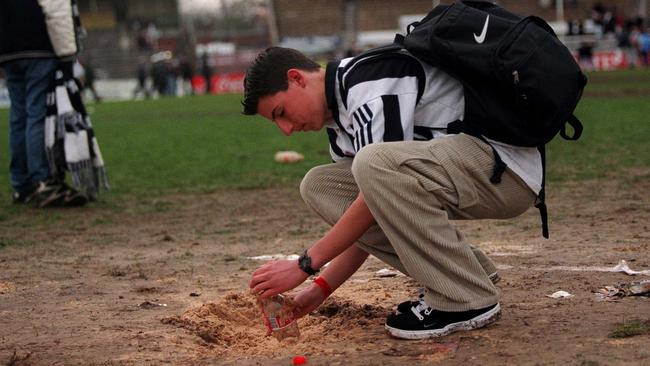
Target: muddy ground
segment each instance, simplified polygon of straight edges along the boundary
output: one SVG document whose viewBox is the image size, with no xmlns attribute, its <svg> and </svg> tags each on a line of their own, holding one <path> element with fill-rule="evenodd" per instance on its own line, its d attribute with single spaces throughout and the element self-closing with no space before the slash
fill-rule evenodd
<svg viewBox="0 0 650 366">
<path fill-rule="evenodd" d="M 417 284 L 403 276 L 380 278 L 375 273 L 386 266 L 373 257 L 316 312 L 300 320 L 301 340 L 281 343 L 266 335 L 252 298 L 245 292 L 251 271 L 262 263 L 247 257 L 276 253 L 297 254 L 328 229 L 301 201 L 296 188 L 231 191 L 202 194 L 168 196 L 152 200 L 120 201 L 115 199 L 76 210 L 25 210 L 0 222 L 0 365 L 123 365 L 184 364 L 251 365 L 289 365 L 294 355 L 306 355 L 309 365 L 417 365 L 421 364 L 544 365 L 650 365 L 650 334 L 620 338 L 609 337 L 620 322 L 650 320 L 650 297 L 624 297 L 616 301 L 603 301 L 594 293 L 605 286 L 650 279 L 646 276 L 603 271 L 625 259 L 634 270 L 650 270 L 650 171 L 635 171 L 620 178 L 583 182 L 551 183 L 548 189 L 551 220 L 551 240 L 542 239 L 537 211 L 533 209 L 513 221 L 458 222 L 472 242 L 491 255 L 500 269 L 503 316 L 499 322 L 481 330 L 457 333 L 436 340 L 406 341 L 390 338 L 383 329 L 384 316 L 398 303 L 417 294 Z M 575 296 L 557 299 L 546 297 L 561 289 Z"/>
</svg>

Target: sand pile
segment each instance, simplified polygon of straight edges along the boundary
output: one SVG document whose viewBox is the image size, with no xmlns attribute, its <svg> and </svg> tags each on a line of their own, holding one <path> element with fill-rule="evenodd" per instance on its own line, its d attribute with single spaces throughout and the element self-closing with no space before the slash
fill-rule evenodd
<svg viewBox="0 0 650 366">
<path fill-rule="evenodd" d="M 207 303 L 197 308 L 190 309 L 181 315 L 162 319 L 163 323 L 178 326 L 188 330 L 201 339 L 201 344 L 210 349 L 210 353 L 229 358 L 237 358 L 261 356 L 268 357 L 278 357 L 294 354 L 329 354 L 337 351 L 315 347 L 313 345 L 334 344 L 366 331 L 371 327 L 381 327 L 389 310 L 378 306 L 357 304 L 349 300 L 343 300 L 333 296 L 313 313 L 298 320 L 301 334 L 300 339 L 289 338 L 280 342 L 271 336 L 267 336 L 265 328 L 254 297 L 247 293 L 229 293 L 216 303 Z"/>
</svg>

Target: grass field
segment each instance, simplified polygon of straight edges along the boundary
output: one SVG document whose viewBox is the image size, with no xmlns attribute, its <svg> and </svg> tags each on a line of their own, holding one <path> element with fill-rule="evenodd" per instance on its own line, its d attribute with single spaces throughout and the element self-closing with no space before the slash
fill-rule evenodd
<svg viewBox="0 0 650 366">
<path fill-rule="evenodd" d="M 322 135 L 302 134 L 294 138 L 286 138 L 270 123 L 259 118 L 242 116 L 239 111 L 240 95 L 200 96 L 189 98 L 107 103 L 90 106 L 94 110 L 91 117 L 102 151 L 112 185 L 112 194 L 158 194 L 162 192 L 208 190 L 220 188 L 248 188 L 278 185 L 298 180 L 310 166 L 328 161 L 327 142 Z M 280 150 L 296 150 L 302 152 L 306 158 L 303 162 L 292 165 L 281 165 L 274 162 L 274 153 Z M 0 110 L 1 146 L 7 152 L 7 110 Z M 1 192 L 9 192 L 8 180 L 3 178 L 0 188 Z M 0 166 L 8 167 L 8 159 L 4 153 L 0 158 Z"/>
<path fill-rule="evenodd" d="M 290 138 L 285 137 L 270 123 L 258 117 L 247 117 L 240 114 L 240 95 L 200 96 L 188 98 L 120 102 L 91 105 L 93 122 L 103 153 L 112 186 L 112 193 L 100 195 L 102 200 L 129 195 L 148 196 L 166 193 L 208 191 L 225 188 L 252 188 L 295 184 L 310 167 L 330 161 L 325 133 L 296 134 Z M 586 126 L 583 136 L 578 142 L 567 142 L 557 137 L 548 148 L 548 180 L 588 179 L 610 174 L 622 174 L 625 169 L 650 166 L 650 125 L 648 121 L 650 106 L 646 86 L 650 84 L 650 71 L 641 70 L 598 73 L 591 74 L 589 84 L 576 113 Z M 9 200 L 7 140 L 8 132 L 8 110 L 0 108 L 0 165 L 5 173 L 0 182 L 0 192 Z M 273 160 L 274 153 L 280 150 L 295 150 L 304 154 L 305 161 L 292 165 L 277 164 Z"/>
</svg>

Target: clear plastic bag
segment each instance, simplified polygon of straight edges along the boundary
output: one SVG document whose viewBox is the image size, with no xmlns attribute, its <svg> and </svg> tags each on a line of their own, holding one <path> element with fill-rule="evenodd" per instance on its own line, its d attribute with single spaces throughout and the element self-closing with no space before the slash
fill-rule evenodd
<svg viewBox="0 0 650 366">
<path fill-rule="evenodd" d="M 295 306 L 290 299 L 282 295 L 276 295 L 265 299 L 257 298 L 257 302 L 262 313 L 263 319 L 269 334 L 271 334 L 280 341 L 286 338 L 299 338 L 300 334 L 298 324 L 293 313 Z"/>
</svg>

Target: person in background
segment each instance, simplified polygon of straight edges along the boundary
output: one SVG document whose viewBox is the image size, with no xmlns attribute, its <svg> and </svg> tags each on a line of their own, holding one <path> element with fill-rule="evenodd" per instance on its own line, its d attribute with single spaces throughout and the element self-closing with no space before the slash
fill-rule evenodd
<svg viewBox="0 0 650 366">
<path fill-rule="evenodd" d="M 648 58 L 650 54 L 650 33 L 647 27 L 639 32 L 637 44 L 638 54 L 641 66 L 647 68 L 649 65 L 650 61 Z"/>
<path fill-rule="evenodd" d="M 148 73 L 149 75 L 147 62 L 142 57 L 138 63 L 136 67 L 136 77 L 137 83 L 136 87 L 133 92 L 133 98 L 136 98 L 142 93 L 147 100 L 150 96 L 150 92 L 147 85 Z"/>
<path fill-rule="evenodd" d="M 165 59 L 164 64 L 166 68 L 166 85 L 165 94 L 169 96 L 177 96 L 177 89 L 178 85 L 177 81 L 178 75 L 177 76 L 178 68 L 178 61 L 176 57 L 169 57 L 171 58 Z"/>
<path fill-rule="evenodd" d="M 85 91 L 89 89 L 92 94 L 95 102 L 100 102 L 101 100 L 94 87 L 94 71 L 91 65 L 87 63 L 83 64 L 78 57 L 74 62 L 73 69 L 73 75 L 75 79 L 79 82 L 80 93 L 83 97 Z"/>
<path fill-rule="evenodd" d="M 627 62 L 628 68 L 633 69 L 635 66 L 637 56 L 635 48 L 632 45 L 631 41 L 633 24 L 632 21 L 626 21 L 620 32 L 617 36 L 617 45 L 624 55 Z"/>
<path fill-rule="evenodd" d="M 81 193 L 66 185 L 62 176 L 52 177 L 45 151 L 44 127 L 46 112 L 46 96 L 55 72 L 58 68 L 72 77 L 74 59 L 78 49 L 73 13 L 74 0 L 2 0 L 0 4 L 0 64 L 6 75 L 11 104 L 10 115 L 10 179 L 13 190 L 12 199 L 14 203 L 35 202 L 39 207 L 58 206 L 79 206 L 87 203 L 87 197 Z"/>
<path fill-rule="evenodd" d="M 212 82 L 213 68 L 211 64 L 209 56 L 207 52 L 204 52 L 201 57 L 201 73 L 205 81 L 205 94 L 210 94 L 212 90 Z"/>
<path fill-rule="evenodd" d="M 193 95 L 194 93 L 192 84 L 193 72 L 192 66 L 188 57 L 183 55 L 180 59 L 178 67 L 178 73 L 180 76 L 180 80 L 182 84 L 181 90 L 183 91 L 183 95 Z"/>
<path fill-rule="evenodd" d="M 96 90 L 94 83 L 96 79 L 95 69 L 92 64 L 90 59 L 86 58 L 83 63 L 84 71 L 84 77 L 83 90 L 87 90 L 91 92 L 94 101 L 97 103 L 101 102 L 101 98 Z"/>
<path fill-rule="evenodd" d="M 585 71 L 594 71 L 593 54 L 593 49 L 594 47 L 592 43 L 588 42 L 582 42 L 578 49 L 578 59 L 580 67 Z"/>
<path fill-rule="evenodd" d="M 168 90 L 167 88 L 168 82 L 168 68 L 167 63 L 164 59 L 157 57 L 152 58 L 151 76 L 153 87 L 153 91 L 157 93 L 158 97 L 165 96 Z M 158 56 L 161 54 L 156 54 L 154 56 Z"/>
</svg>

